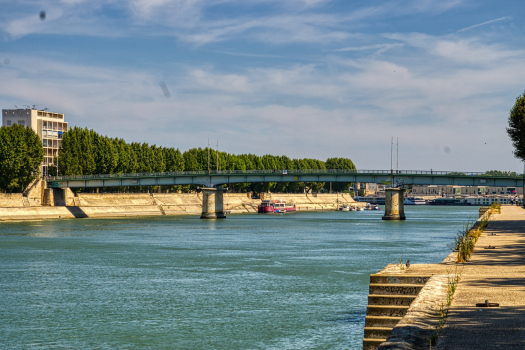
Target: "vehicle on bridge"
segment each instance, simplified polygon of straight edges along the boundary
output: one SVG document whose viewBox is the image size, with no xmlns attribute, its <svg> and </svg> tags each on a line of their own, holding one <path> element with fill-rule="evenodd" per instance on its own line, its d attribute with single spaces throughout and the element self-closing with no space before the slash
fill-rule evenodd
<svg viewBox="0 0 525 350">
<path fill-rule="evenodd" d="M 294 203 L 288 202 L 283 202 L 281 198 L 281 200 L 262 200 L 262 204 L 258 206 L 258 213 L 279 213 L 294 212 L 296 211 L 296 207 Z"/>
</svg>

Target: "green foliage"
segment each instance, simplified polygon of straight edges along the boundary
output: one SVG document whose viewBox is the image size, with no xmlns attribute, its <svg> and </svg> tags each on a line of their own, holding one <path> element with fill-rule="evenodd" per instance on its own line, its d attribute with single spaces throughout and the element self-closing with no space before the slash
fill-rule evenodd
<svg viewBox="0 0 525 350">
<path fill-rule="evenodd" d="M 456 248 L 455 248 L 458 252 L 456 263 L 462 263 L 468 261 L 475 247 L 475 245 L 481 234 L 485 229 L 488 225 L 490 217 L 493 212 L 488 210 L 484 215 L 479 221 L 472 225 L 468 221 L 465 225 L 463 230 L 459 230 L 455 239 Z"/>
<path fill-rule="evenodd" d="M 496 170 L 490 170 L 492 171 L 487 171 L 483 176 L 507 177 L 508 176 L 518 176 L 516 172 L 508 172 Z"/>
<path fill-rule="evenodd" d="M 356 170 L 354 163 L 350 159 L 346 158 L 328 158 L 325 163 L 325 169 L 337 169 Z M 335 191 L 342 192 L 346 190 L 351 186 L 351 183 L 332 183 L 332 190 Z"/>
<path fill-rule="evenodd" d="M 525 91 L 522 95 L 518 96 L 514 105 L 510 111 L 508 121 L 509 127 L 506 129 L 514 147 L 514 152 L 515 157 L 520 159 L 525 162 Z"/>
<path fill-rule="evenodd" d="M 353 162 L 346 158 L 330 158 L 325 162 L 315 159 L 291 159 L 286 156 L 244 154 L 236 155 L 205 148 L 193 148 L 181 153 L 180 149 L 161 147 L 144 143 L 134 143 L 128 144 L 124 140 L 100 135 L 92 130 L 75 127 L 68 132 L 64 134 L 57 161 L 60 175 L 73 175 L 133 173 L 184 171 L 202 171 L 215 170 L 223 171 L 246 170 L 286 170 L 335 169 L 355 169 Z M 252 191 L 256 193 L 265 192 L 301 192 L 311 190 L 315 192 L 326 190 L 329 185 L 322 182 L 291 182 L 289 183 L 250 183 L 232 184 L 227 187 L 235 191 L 247 192 Z M 195 189 L 191 186 L 168 186 L 171 191 Z M 347 189 L 350 184 L 333 184 L 334 191 L 341 191 Z"/>
<path fill-rule="evenodd" d="M 30 128 L 16 124 L 10 127 L 2 126 L 0 129 L 0 188 L 9 192 L 16 191 L 22 191 L 31 181 L 39 176 L 39 167 L 44 158 L 44 152 L 41 141 L 36 133 Z"/>
</svg>

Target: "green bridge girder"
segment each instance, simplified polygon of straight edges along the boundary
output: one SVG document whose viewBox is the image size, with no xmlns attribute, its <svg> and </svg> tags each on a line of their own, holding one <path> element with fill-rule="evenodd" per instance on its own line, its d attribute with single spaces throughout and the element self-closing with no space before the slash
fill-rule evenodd
<svg viewBox="0 0 525 350">
<path fill-rule="evenodd" d="M 162 185 L 200 185 L 208 187 L 239 183 L 266 182 L 348 182 L 379 183 L 393 181 L 397 186 L 416 185 L 443 185 L 523 187 L 523 175 L 512 176 L 508 175 L 496 176 L 478 172 L 428 171 L 402 170 L 398 171 L 384 170 L 355 170 L 324 169 L 320 170 L 261 170 L 209 171 L 168 172 L 160 173 L 114 174 L 47 177 L 49 187 L 59 188 L 64 187 L 76 188 L 87 187 L 153 186 Z"/>
</svg>

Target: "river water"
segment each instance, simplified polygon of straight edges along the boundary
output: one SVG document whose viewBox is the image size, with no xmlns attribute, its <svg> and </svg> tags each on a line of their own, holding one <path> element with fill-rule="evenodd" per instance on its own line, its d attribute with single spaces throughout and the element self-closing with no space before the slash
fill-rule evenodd
<svg viewBox="0 0 525 350">
<path fill-rule="evenodd" d="M 196 217 L 169 217 L 110 219 L 88 219 L 0 223 L 0 347 L 7 349 L 351 349 L 361 349 L 370 275 L 388 264 L 410 259 L 411 263 L 439 263 L 450 251 L 455 234 L 467 220 L 477 218 L 477 207 L 406 206 L 407 221 L 401 222 L 381 221 L 382 211 L 348 212 L 305 212 L 281 215 L 231 215 L 223 221 L 200 220 Z"/>
</svg>

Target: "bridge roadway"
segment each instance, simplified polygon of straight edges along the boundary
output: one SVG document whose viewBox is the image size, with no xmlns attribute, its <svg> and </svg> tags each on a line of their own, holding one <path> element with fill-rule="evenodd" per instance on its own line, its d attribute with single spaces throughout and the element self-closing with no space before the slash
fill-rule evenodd
<svg viewBox="0 0 525 350">
<path fill-rule="evenodd" d="M 443 185 L 523 187 L 523 176 L 496 176 L 478 172 L 424 171 L 402 170 L 398 171 L 384 170 L 355 170 L 323 169 L 321 170 L 258 170 L 210 171 L 190 171 L 155 173 L 117 174 L 86 175 L 47 177 L 48 186 L 54 188 L 109 187 L 132 186 L 185 185 L 200 185 L 210 188 L 228 184 L 262 182 L 345 182 L 380 183 L 393 180 L 400 188 L 409 185 Z"/>
</svg>

